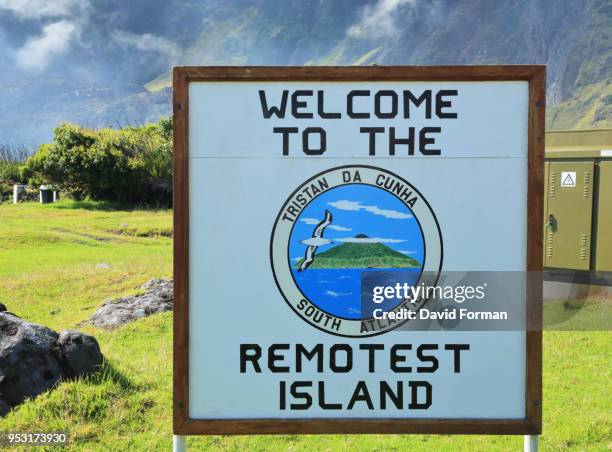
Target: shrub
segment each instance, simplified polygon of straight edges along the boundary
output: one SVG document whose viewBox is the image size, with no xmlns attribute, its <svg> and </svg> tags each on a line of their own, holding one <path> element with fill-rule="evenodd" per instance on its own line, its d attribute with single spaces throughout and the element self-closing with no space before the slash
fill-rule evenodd
<svg viewBox="0 0 612 452">
<path fill-rule="evenodd" d="M 20 183 L 22 182 L 21 175 L 21 167 L 28 156 L 27 150 L 24 147 L 16 148 L 10 146 L 2 145 L 0 147 L 0 183 L 7 184 Z"/>
<path fill-rule="evenodd" d="M 107 129 L 94 130 L 83 128 L 70 124 L 62 124 L 54 130 L 54 139 L 53 143 L 43 145 L 24 163 L 21 174 L 22 179 L 28 180 L 31 185 L 50 184 L 58 185 L 66 192 L 77 198 L 85 196 L 91 199 L 154 205 L 171 205 L 172 191 L 172 119 L 163 119 L 157 123 L 139 127 L 127 127 L 119 130 Z"/>
<path fill-rule="evenodd" d="M 4 182 L 0 181 L 0 203 L 8 201 L 11 198 L 12 194 L 12 187 Z"/>
</svg>

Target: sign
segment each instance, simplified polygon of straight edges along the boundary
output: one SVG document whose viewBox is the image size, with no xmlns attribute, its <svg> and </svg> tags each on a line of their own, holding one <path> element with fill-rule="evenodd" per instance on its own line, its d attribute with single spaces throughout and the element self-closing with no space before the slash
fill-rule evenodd
<svg viewBox="0 0 612 452">
<path fill-rule="evenodd" d="M 561 175 L 561 187 L 575 187 L 576 185 L 576 172 L 562 172 Z"/>
<path fill-rule="evenodd" d="M 524 276 L 542 269 L 541 233 L 545 76 L 543 66 L 456 67 L 179 67 L 174 70 L 174 223 L 175 239 L 174 430 L 177 434 L 354 433 L 480 433 L 535 434 L 541 431 L 541 280 Z M 461 278 L 475 284 L 448 283 L 460 272 L 475 272 Z"/>
</svg>

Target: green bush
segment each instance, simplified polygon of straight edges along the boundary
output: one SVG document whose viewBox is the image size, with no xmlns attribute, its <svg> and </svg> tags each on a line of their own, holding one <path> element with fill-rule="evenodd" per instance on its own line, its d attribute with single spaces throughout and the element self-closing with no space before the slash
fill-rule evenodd
<svg viewBox="0 0 612 452">
<path fill-rule="evenodd" d="M 44 184 L 58 185 L 61 189 L 76 198 L 87 197 L 97 200 L 105 200 L 129 203 L 170 206 L 172 197 L 172 119 L 162 119 L 158 123 L 139 127 L 127 127 L 119 130 L 107 129 L 94 130 L 83 128 L 70 124 L 62 124 L 54 130 L 54 143 L 42 145 L 23 165 L 20 178 L 27 180 L 33 186 Z"/>
<path fill-rule="evenodd" d="M 15 148 L 10 146 L 2 145 L 0 147 L 0 183 L 7 185 L 11 185 L 14 183 L 22 183 L 21 174 L 21 168 L 28 155 L 26 148 Z"/>
<path fill-rule="evenodd" d="M 10 200 L 10 199 L 12 192 L 12 187 L 4 182 L 0 181 L 0 203 Z"/>
</svg>

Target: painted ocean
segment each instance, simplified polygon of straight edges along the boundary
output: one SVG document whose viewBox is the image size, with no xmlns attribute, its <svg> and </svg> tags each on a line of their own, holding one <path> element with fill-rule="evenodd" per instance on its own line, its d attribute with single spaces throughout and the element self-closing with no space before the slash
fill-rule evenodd
<svg viewBox="0 0 612 452">
<path fill-rule="evenodd" d="M 420 268 L 407 269 L 403 268 L 348 268 L 318 269 L 310 268 L 302 272 L 292 269 L 293 277 L 305 296 L 312 302 L 316 301 L 316 305 L 322 310 L 333 315 L 349 319 L 371 318 L 372 308 L 380 308 L 384 310 L 392 309 L 400 303 L 401 299 L 389 299 L 379 304 L 372 304 L 372 288 L 378 286 L 393 286 L 397 283 L 413 285 L 417 282 L 421 272 Z"/>
</svg>

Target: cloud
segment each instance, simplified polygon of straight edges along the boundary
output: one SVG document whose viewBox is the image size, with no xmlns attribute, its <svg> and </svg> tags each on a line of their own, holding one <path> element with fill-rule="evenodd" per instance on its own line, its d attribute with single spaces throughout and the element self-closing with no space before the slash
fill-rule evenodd
<svg viewBox="0 0 612 452">
<path fill-rule="evenodd" d="M 397 250 L 401 253 L 406 254 L 415 254 L 418 252 L 416 251 L 401 250 Z"/>
<path fill-rule="evenodd" d="M 343 227 L 344 226 L 334 225 L 333 224 L 328 226 L 327 225 L 327 229 L 344 232 L 349 231 L 351 231 L 351 228 Z M 301 218 L 300 221 L 310 225 L 316 225 L 320 223 L 322 221 L 314 218 Z"/>
<path fill-rule="evenodd" d="M 38 71 L 44 70 L 55 56 L 66 52 L 72 41 L 77 38 L 80 33 L 80 29 L 75 23 L 65 20 L 44 25 L 41 35 L 29 38 L 21 48 L 17 50 L 15 56 L 17 64 L 24 69 Z"/>
<path fill-rule="evenodd" d="M 373 205 L 364 205 L 360 202 L 345 200 L 332 201 L 327 204 L 340 210 L 353 211 L 365 210 L 375 215 L 383 216 L 392 219 L 408 219 L 413 217 L 412 215 L 396 211 L 395 210 L 383 209 Z"/>
<path fill-rule="evenodd" d="M 332 239 L 336 241 L 351 243 L 399 243 L 407 241 L 403 239 L 384 238 L 356 237 L 348 237 L 346 238 L 342 238 Z"/>
<path fill-rule="evenodd" d="M 327 290 L 325 293 L 325 295 L 329 296 L 334 297 L 334 298 L 347 296 L 353 294 L 351 293 L 344 293 Z"/>
<path fill-rule="evenodd" d="M 356 24 L 352 25 L 347 31 L 347 36 L 355 38 L 362 38 L 367 37 L 378 38 L 391 37 L 397 33 L 397 29 L 394 16 L 398 8 L 404 5 L 415 5 L 417 0 L 378 0 L 375 5 L 367 5 L 363 10 L 360 21 Z"/>
<path fill-rule="evenodd" d="M 375 206 L 364 206 L 365 210 L 372 213 L 376 215 L 383 216 L 387 218 L 398 219 L 407 219 L 412 218 L 412 215 L 403 213 L 393 210 L 389 210 L 381 209 Z"/>
<path fill-rule="evenodd" d="M 300 241 L 301 244 L 304 244 L 310 246 L 315 246 L 315 247 L 327 245 L 331 243 L 331 240 L 329 239 L 324 238 L 320 237 L 311 237 L 313 238 L 308 238 Z"/>
<path fill-rule="evenodd" d="M 361 210 L 364 206 L 359 202 L 344 200 L 337 200 L 339 201 L 329 202 L 328 205 L 332 205 L 331 206 L 342 210 L 351 211 L 357 211 Z"/>
<path fill-rule="evenodd" d="M 344 232 L 349 231 L 351 231 L 351 228 L 341 227 L 343 226 L 332 225 L 328 225 L 327 228 L 332 230 Z"/>
<path fill-rule="evenodd" d="M 112 31 L 111 37 L 113 41 L 125 47 L 132 47 L 145 52 L 152 52 L 157 53 L 169 58 L 174 61 L 177 57 L 179 52 L 179 47 L 171 41 L 165 38 L 148 33 L 142 34 L 137 34 L 126 32 L 119 30 Z"/>
<path fill-rule="evenodd" d="M 90 6 L 88 1 L 84 0 L 0 0 L 0 8 L 11 12 L 17 17 L 21 19 L 32 19 L 70 17 L 80 15 Z"/>
<path fill-rule="evenodd" d="M 18 67 L 30 71 L 39 72 L 45 69 L 55 57 L 65 53 L 72 44 L 79 41 L 82 30 L 86 29 L 93 9 L 89 0 L 0 0 L 0 10 L 7 10 L 20 20 L 37 20 L 43 23 L 42 28 L 38 35 L 28 37 L 25 42 L 12 56 L 15 60 Z"/>
</svg>

